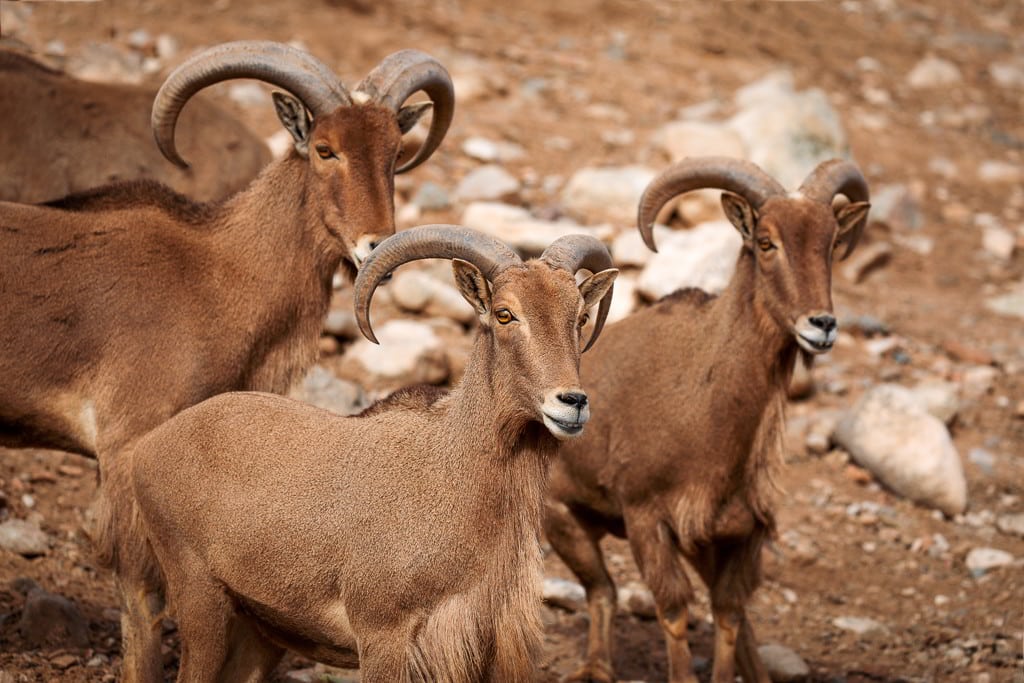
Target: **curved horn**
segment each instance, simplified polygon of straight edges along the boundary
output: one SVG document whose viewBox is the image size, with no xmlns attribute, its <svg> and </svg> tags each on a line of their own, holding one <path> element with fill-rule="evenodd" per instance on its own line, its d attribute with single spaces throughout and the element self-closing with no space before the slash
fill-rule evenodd
<svg viewBox="0 0 1024 683">
<path fill-rule="evenodd" d="M 454 112 L 455 99 L 453 83 L 445 67 L 432 57 L 418 50 L 403 50 L 386 57 L 362 82 L 356 90 L 364 92 L 382 104 L 396 112 L 411 95 L 421 90 L 427 94 L 433 104 L 433 109 L 430 130 L 426 139 L 413 158 L 397 169 L 395 173 L 404 173 L 426 161 L 442 142 L 450 125 Z"/>
<path fill-rule="evenodd" d="M 834 197 L 840 194 L 845 196 L 851 202 L 869 202 L 869 192 L 867 182 L 856 165 L 849 161 L 838 159 L 834 159 L 819 164 L 804 181 L 798 191 L 813 201 L 820 202 L 831 208 Z M 851 230 L 846 248 L 840 259 L 845 259 L 856 247 L 867 221 L 866 217 Z"/>
<path fill-rule="evenodd" d="M 590 235 L 576 234 L 564 236 L 555 241 L 543 252 L 541 259 L 553 266 L 563 269 L 574 275 L 578 270 L 583 269 L 596 273 L 614 267 L 611 257 L 606 247 L 601 241 Z M 582 352 L 586 352 L 595 342 L 602 330 L 610 307 L 614 287 L 611 287 L 600 302 L 593 332 Z"/>
<path fill-rule="evenodd" d="M 745 198 L 756 210 L 771 196 L 785 194 L 784 188 L 756 165 L 748 161 L 723 157 L 699 157 L 684 160 L 668 168 L 652 181 L 645 190 L 639 203 L 638 216 L 638 227 L 645 244 L 653 251 L 657 251 L 653 235 L 653 225 L 658 214 L 667 202 L 681 194 L 698 189 L 710 188 L 727 190 Z"/>
<path fill-rule="evenodd" d="M 253 78 L 281 87 L 296 95 L 315 117 L 328 112 L 341 105 L 351 103 L 349 95 L 334 73 L 321 62 L 308 53 L 285 44 L 268 41 L 235 41 L 216 46 L 200 52 L 177 67 L 168 77 L 155 97 L 151 118 L 151 124 L 158 147 L 167 159 L 184 169 L 189 166 L 178 154 L 174 141 L 175 127 L 180 112 L 188 100 L 201 89 L 218 82 L 236 78 Z"/>
<path fill-rule="evenodd" d="M 490 281 L 507 266 L 521 262 L 519 256 L 504 243 L 484 233 L 460 226 L 439 224 L 421 226 L 392 235 L 379 244 L 362 264 L 355 281 L 353 297 L 357 322 L 364 337 L 377 344 L 369 319 L 369 307 L 374 292 L 382 280 L 396 268 L 405 263 L 415 260 L 433 258 L 458 258 L 469 262 L 479 268 L 484 276 Z"/>
</svg>

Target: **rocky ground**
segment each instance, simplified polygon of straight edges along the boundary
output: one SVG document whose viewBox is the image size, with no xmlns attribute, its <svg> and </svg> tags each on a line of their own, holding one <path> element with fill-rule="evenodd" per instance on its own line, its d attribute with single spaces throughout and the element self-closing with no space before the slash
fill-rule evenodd
<svg viewBox="0 0 1024 683">
<path fill-rule="evenodd" d="M 727 282 L 739 241 L 710 196 L 699 193 L 671 208 L 656 257 L 644 250 L 631 225 L 639 191 L 669 161 L 698 153 L 750 157 L 792 187 L 821 159 L 847 153 L 860 163 L 873 187 L 872 222 L 857 254 L 835 268 L 834 295 L 842 329 L 836 349 L 812 369 L 812 393 L 790 405 L 787 467 L 781 478 L 779 535 L 765 556 L 766 580 L 750 612 L 780 681 L 1024 681 L 1024 159 L 1024 6 L 1017 2 L 850 0 L 833 3 L 686 3 L 617 0 L 519 3 L 332 0 L 248 5 L 212 2 L 0 3 L 0 36 L 19 40 L 84 79 L 155 83 L 196 48 L 234 38 L 295 40 L 353 81 L 393 50 L 415 45 L 450 65 L 458 96 L 455 125 L 431 162 L 398 180 L 400 225 L 454 221 L 487 230 L 532 254 L 561 234 L 584 230 L 607 240 L 624 271 L 616 289 L 614 319 L 682 285 L 719 289 Z M 0 461 L 0 681 L 113 681 L 119 666 L 118 615 L 111 577 L 96 568 L 81 529 L 95 486 L 95 462 L 51 451 L 6 451 Z M 378 295 L 374 313 L 380 348 L 357 339 L 347 287 L 339 287 L 321 342 L 322 360 L 298 393 L 344 413 L 409 382 L 448 383 L 458 378 L 469 348 L 470 311 L 452 289 L 447 264 L 409 267 Z M 616 622 L 616 664 L 621 680 L 664 681 L 667 671 L 661 636 L 625 543 L 612 540 L 605 547 L 626 604 Z M 543 681 L 555 681 L 578 666 L 587 628 L 577 585 L 558 559 L 549 556 Z M 286 144 L 263 86 L 237 82 L 211 87 L 212 96 L 243 119 L 279 153 Z M 708 675 L 713 635 L 704 598 L 693 612 L 691 640 L 703 681 Z M 279 669 L 282 680 L 346 680 L 357 677 L 292 657 Z M 177 639 L 168 622 L 166 660 L 173 665 Z"/>
</svg>

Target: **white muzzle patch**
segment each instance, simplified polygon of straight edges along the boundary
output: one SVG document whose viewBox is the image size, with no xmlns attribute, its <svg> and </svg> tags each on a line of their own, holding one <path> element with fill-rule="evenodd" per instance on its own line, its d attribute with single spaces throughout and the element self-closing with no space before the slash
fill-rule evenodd
<svg viewBox="0 0 1024 683">
<path fill-rule="evenodd" d="M 557 392 L 552 392 L 546 398 L 541 408 L 543 423 L 553 436 L 560 440 L 567 440 L 579 436 L 590 416 L 590 408 L 588 403 L 581 408 L 566 404 L 557 398 Z"/>
<path fill-rule="evenodd" d="M 809 353 L 816 355 L 827 353 L 831 350 L 837 337 L 837 329 L 832 329 L 827 333 L 821 329 L 801 319 L 797 324 L 794 329 L 795 338 L 799 346 Z"/>
</svg>

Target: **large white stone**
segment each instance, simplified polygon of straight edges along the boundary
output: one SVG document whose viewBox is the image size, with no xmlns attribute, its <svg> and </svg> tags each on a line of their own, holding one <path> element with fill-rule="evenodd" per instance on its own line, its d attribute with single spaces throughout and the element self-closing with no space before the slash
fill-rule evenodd
<svg viewBox="0 0 1024 683">
<path fill-rule="evenodd" d="M 337 378 L 328 369 L 318 365 L 311 369 L 301 383 L 290 392 L 290 396 L 297 399 L 340 415 L 351 415 L 360 412 L 368 404 L 360 387 L 354 383 Z"/>
<path fill-rule="evenodd" d="M 810 674 L 810 670 L 807 664 L 796 652 L 789 648 L 781 645 L 772 643 L 759 646 L 758 653 L 769 674 L 772 683 L 788 683 L 805 680 Z"/>
<path fill-rule="evenodd" d="M 394 302 L 405 310 L 412 312 L 424 312 L 428 315 L 439 315 L 463 323 L 468 323 L 475 319 L 476 315 L 472 308 L 453 285 L 441 280 L 424 270 L 407 269 L 396 273 L 389 287 Z"/>
<path fill-rule="evenodd" d="M 673 162 L 679 161 L 688 157 L 713 156 L 725 156 L 739 158 L 745 157 L 745 148 L 742 140 L 736 132 L 723 124 L 697 121 L 676 121 L 664 125 L 656 131 L 652 139 L 653 144 L 665 151 Z"/>
<path fill-rule="evenodd" d="M 615 281 L 613 296 L 606 321 L 606 325 L 619 321 L 627 317 L 637 309 L 637 277 L 631 272 L 620 272 Z"/>
<path fill-rule="evenodd" d="M 911 389 L 912 394 L 917 400 L 922 408 L 926 411 L 947 424 L 951 423 L 959 409 L 959 392 L 956 383 L 935 379 L 922 381 Z"/>
<path fill-rule="evenodd" d="M 374 327 L 379 345 L 364 339 L 359 340 L 347 349 L 342 359 L 341 366 L 343 374 L 370 389 L 387 389 L 419 383 L 437 383 L 447 379 L 449 368 L 442 342 L 429 324 L 404 320 L 392 320 Z"/>
<path fill-rule="evenodd" d="M 965 559 L 966 566 L 971 573 L 976 576 L 982 575 L 991 570 L 1011 565 L 1015 562 L 1013 555 L 1003 550 L 989 547 L 978 547 L 969 551 Z"/>
<path fill-rule="evenodd" d="M 556 606 L 571 611 L 577 611 L 586 608 L 586 594 L 584 588 L 576 582 L 555 577 L 545 577 L 542 586 L 542 596 L 544 601 L 550 605 Z"/>
<path fill-rule="evenodd" d="M 537 219 L 524 208 L 498 202 L 475 202 L 468 205 L 462 215 L 462 225 L 486 232 L 527 255 L 539 255 L 555 240 L 563 236 L 573 234 L 589 234 L 600 238 L 611 232 L 608 226 L 592 228 L 583 226 L 571 220 L 548 221 Z"/>
<path fill-rule="evenodd" d="M 858 403 L 841 418 L 832 439 L 847 450 L 856 462 L 870 471 L 883 483 L 897 493 L 921 504 L 936 508 L 948 515 L 962 514 L 967 502 L 967 487 L 962 464 L 945 424 L 922 407 L 919 399 L 909 390 L 896 384 L 880 384 L 867 391 Z"/>
<path fill-rule="evenodd" d="M 639 231 L 633 229 L 620 232 L 613 241 L 611 247 L 611 253 L 617 267 L 641 267 L 645 265 L 653 258 L 654 254 L 644 243 Z M 675 232 L 664 226 L 655 224 L 654 229 L 655 244 L 660 244 L 670 239 Z"/>
<path fill-rule="evenodd" d="M 520 182 L 501 166 L 490 164 L 475 169 L 466 175 L 459 183 L 454 193 L 455 200 L 466 202 L 480 200 L 492 200 L 516 193 L 520 188 Z"/>
<path fill-rule="evenodd" d="M 655 172 L 650 169 L 639 166 L 625 166 L 623 167 L 589 167 L 581 169 L 573 175 L 562 192 L 562 200 L 567 210 L 589 221 L 607 221 L 630 225 L 635 223 L 638 202 L 645 188 L 655 176 Z"/>
<path fill-rule="evenodd" d="M 946 87 L 960 83 L 962 78 L 959 68 L 953 63 L 942 58 L 931 55 L 925 57 L 916 63 L 907 76 L 907 82 L 914 89 L 926 89 Z"/>
<path fill-rule="evenodd" d="M 846 156 L 848 152 L 846 136 L 838 115 L 823 91 L 815 89 L 798 92 L 793 90 L 791 77 L 774 74 L 739 91 L 736 96 L 736 103 L 741 109 L 728 123 L 728 127 L 737 133 L 747 150 L 747 158 L 757 164 L 788 189 L 794 189 L 818 163 L 836 157 Z"/>
<path fill-rule="evenodd" d="M 650 260 L 642 272 L 638 284 L 639 291 L 646 298 L 655 300 L 684 287 L 696 287 L 712 293 L 719 293 L 724 289 L 732 276 L 743 240 L 732 224 L 724 220 L 720 220 L 701 224 L 691 229 L 673 232 L 657 244 L 659 251 Z"/>
<path fill-rule="evenodd" d="M 0 524 L 0 548 L 28 557 L 47 554 L 49 548 L 49 537 L 36 523 L 20 519 L 11 519 Z"/>
<path fill-rule="evenodd" d="M 1001 315 L 1015 317 L 1024 319 L 1024 284 L 1020 284 L 1016 289 L 1001 295 L 989 298 L 985 302 L 985 307 L 991 311 Z"/>
</svg>

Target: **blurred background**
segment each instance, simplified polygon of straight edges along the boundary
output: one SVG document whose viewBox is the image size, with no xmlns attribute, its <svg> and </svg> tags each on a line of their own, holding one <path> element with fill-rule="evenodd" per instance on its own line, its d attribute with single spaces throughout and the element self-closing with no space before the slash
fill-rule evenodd
<svg viewBox="0 0 1024 683">
<path fill-rule="evenodd" d="M 199 48 L 235 39 L 276 39 L 310 50 L 353 86 L 385 55 L 408 46 L 427 51 L 449 67 L 458 99 L 452 130 L 430 162 L 396 179 L 399 227 L 453 221 L 490 232 L 530 255 L 565 233 L 588 232 L 606 240 L 623 272 L 616 286 L 613 321 L 683 285 L 719 291 L 728 281 L 740 242 L 718 207 L 717 192 L 692 193 L 663 213 L 658 256 L 645 250 L 632 223 L 645 184 L 673 160 L 714 153 L 751 159 L 793 189 L 820 161 L 840 155 L 856 160 L 872 185 L 872 220 L 857 252 L 834 269 L 833 290 L 841 331 L 837 347 L 793 388 L 778 537 L 765 555 L 765 580 L 749 611 L 779 681 L 1024 681 L 1024 88 L 1024 5 L 1016 0 L 679 3 L 653 0 L 472 1 L 370 0 L 9 2 L 0 2 L 1 47 L 25 52 L 84 81 L 157 87 L 171 70 Z M 113 681 L 119 666 L 119 619 L 111 576 L 95 568 L 81 528 L 95 485 L 95 462 L 58 452 L 8 451 L 0 456 L 0 681 Z M 406 267 L 375 299 L 379 348 L 357 338 L 348 288 L 339 281 L 321 341 L 322 358 L 295 395 L 343 413 L 354 412 L 392 389 L 416 382 L 446 384 L 458 379 L 468 353 L 474 315 L 451 286 L 449 265 L 442 263 Z M 196 177 L 179 179 L 190 196 L 212 200 L 245 185 L 261 164 L 291 148 L 262 83 L 233 81 L 210 87 L 201 98 L 232 115 L 255 135 L 199 155 L 200 123 L 177 132 Z M 667 666 L 652 605 L 624 542 L 607 541 L 607 557 L 621 590 L 615 665 L 622 680 L 665 681 Z M 556 681 L 580 663 L 587 629 L 581 591 L 557 557 L 546 557 L 546 636 L 541 681 Z M 1 160 L 0 191 L 36 202 L 121 176 L 98 171 L 77 180 L 57 150 L 49 173 L 33 176 Z M 691 640 L 702 681 L 707 679 L 713 643 L 707 600 L 701 595 L 692 614 Z M 278 672 L 286 681 L 358 680 L 358 676 L 291 656 Z M 16 115 L 47 103 L 14 103 L 9 90 L 0 142 L 22 134 Z M 173 665 L 178 645 L 168 622 L 166 658 Z M 172 170 L 160 158 L 144 175 Z M 951 500 L 966 484 L 967 502 Z"/>
</svg>

